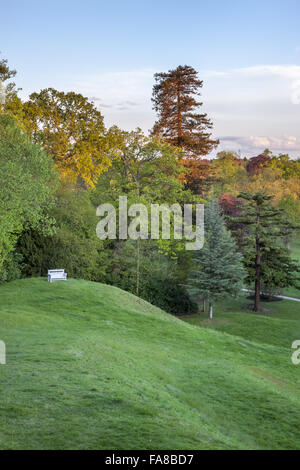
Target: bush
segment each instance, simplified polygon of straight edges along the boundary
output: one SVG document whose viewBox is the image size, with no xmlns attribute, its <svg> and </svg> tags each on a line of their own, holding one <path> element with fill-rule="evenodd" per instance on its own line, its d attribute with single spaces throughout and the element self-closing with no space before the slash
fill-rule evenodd
<svg viewBox="0 0 300 470">
<path fill-rule="evenodd" d="M 158 251 L 157 244 L 150 240 L 145 240 L 140 243 L 140 265 L 139 290 L 137 294 L 137 242 L 129 240 L 125 242 L 115 242 L 114 248 L 112 253 L 113 261 L 109 278 L 109 282 L 146 300 L 170 313 L 178 315 L 193 313 L 197 310 L 197 306 L 191 299 L 187 291 L 183 285 L 185 280 L 186 272 L 185 259 L 171 259 Z"/>
<path fill-rule="evenodd" d="M 44 236 L 34 230 L 28 230 L 24 231 L 18 241 L 17 249 L 23 258 L 22 275 L 26 277 L 37 276 L 47 276 L 47 269 L 64 268 L 67 272 L 69 277 L 79 278 L 96 281 L 105 281 L 107 264 L 109 264 L 109 253 L 103 250 L 104 243 L 97 238 L 96 233 L 97 220 L 95 211 L 89 199 L 89 193 L 85 191 L 76 191 L 71 188 L 60 189 L 56 205 L 50 215 L 56 220 L 56 233 L 52 236 Z"/>
</svg>

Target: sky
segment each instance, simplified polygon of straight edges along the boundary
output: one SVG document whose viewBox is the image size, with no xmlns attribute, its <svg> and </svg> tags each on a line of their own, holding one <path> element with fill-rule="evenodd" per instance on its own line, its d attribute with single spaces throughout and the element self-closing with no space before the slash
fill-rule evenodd
<svg viewBox="0 0 300 470">
<path fill-rule="evenodd" d="M 250 157 L 258 154 L 268 147 L 275 153 L 288 153 L 295 158 L 300 155 L 300 0 L 206 0 L 117 0 L 113 1 L 93 0 L 38 0 L 15 0 L 11 2 L 0 0 L 0 58 L 8 59 L 10 67 L 17 69 L 16 84 L 23 89 L 20 94 L 25 100 L 31 92 L 50 87 L 65 91 L 76 91 L 93 100 L 104 116 L 106 127 L 115 124 L 128 131 L 140 126 L 146 132 L 152 128 L 155 118 L 151 100 L 154 73 L 165 71 L 186 64 L 196 68 L 203 83 L 202 93 L 203 109 L 214 123 L 213 136 L 221 140 L 218 150 L 240 151 L 242 156 Z"/>
</svg>

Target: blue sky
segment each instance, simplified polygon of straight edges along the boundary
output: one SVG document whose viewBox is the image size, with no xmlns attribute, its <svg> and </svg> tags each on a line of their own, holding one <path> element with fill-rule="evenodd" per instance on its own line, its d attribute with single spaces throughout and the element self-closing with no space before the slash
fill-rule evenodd
<svg viewBox="0 0 300 470">
<path fill-rule="evenodd" d="M 0 50 L 11 66 L 17 69 L 17 85 L 23 88 L 22 96 L 49 86 L 62 90 L 75 90 L 94 100 L 104 116 L 107 126 L 115 123 L 128 130 L 140 126 L 146 131 L 152 127 L 155 117 L 150 105 L 154 72 L 169 70 L 182 63 L 195 67 L 204 83 L 202 92 L 203 108 L 214 122 L 214 135 L 222 139 L 220 148 L 241 150 L 242 154 L 251 156 L 269 147 L 275 152 L 288 152 L 292 155 L 300 155 L 300 0 L 263 0 L 259 1 L 221 0 L 199 1 L 193 0 L 175 0 L 105 1 L 99 0 L 17 1 L 1 3 Z"/>
</svg>

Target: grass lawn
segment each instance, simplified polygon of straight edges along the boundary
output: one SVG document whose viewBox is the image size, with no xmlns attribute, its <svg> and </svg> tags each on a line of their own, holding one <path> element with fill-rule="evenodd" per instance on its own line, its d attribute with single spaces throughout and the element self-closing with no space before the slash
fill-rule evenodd
<svg viewBox="0 0 300 470">
<path fill-rule="evenodd" d="M 36 278 L 11 282 L 0 286 L 0 339 L 5 341 L 7 349 L 7 365 L 0 365 L 0 449 L 300 449 L 300 368 L 291 363 L 291 339 L 300 339 L 298 314 L 300 307 L 286 301 L 276 303 L 275 310 L 265 315 L 239 314 L 224 304 L 224 313 L 216 313 L 216 320 L 210 325 L 202 316 L 184 321 L 175 318 L 139 299 L 114 287 L 85 281 L 71 280 L 67 282 L 49 284 L 45 280 Z"/>
<path fill-rule="evenodd" d="M 291 244 L 291 252 L 293 259 L 297 260 L 300 265 L 300 238 L 297 238 L 299 239 L 293 241 Z M 296 288 L 292 287 L 291 288 L 285 289 L 283 294 L 287 296 L 296 297 L 296 298 L 300 298 L 300 290 Z"/>
<path fill-rule="evenodd" d="M 244 293 L 236 299 L 229 298 L 217 303 L 214 308 L 214 319 L 210 320 L 207 313 L 183 319 L 191 324 L 211 329 L 240 337 L 244 339 L 254 341 L 258 343 L 272 345 L 285 348 L 290 351 L 291 343 L 300 338 L 300 303 L 292 301 L 282 300 L 271 302 L 262 302 L 264 313 L 254 313 L 252 310 L 254 301 L 249 297 L 249 294 Z M 300 366 L 298 374 L 300 378 Z"/>
</svg>

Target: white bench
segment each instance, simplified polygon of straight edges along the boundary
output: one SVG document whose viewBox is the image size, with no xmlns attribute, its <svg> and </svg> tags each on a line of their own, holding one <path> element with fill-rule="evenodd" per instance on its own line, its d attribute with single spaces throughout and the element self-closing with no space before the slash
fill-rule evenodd
<svg viewBox="0 0 300 470">
<path fill-rule="evenodd" d="M 62 281 L 67 280 L 67 273 L 65 273 L 64 269 L 56 269 L 54 270 L 48 270 L 48 282 L 58 281 Z"/>
</svg>

